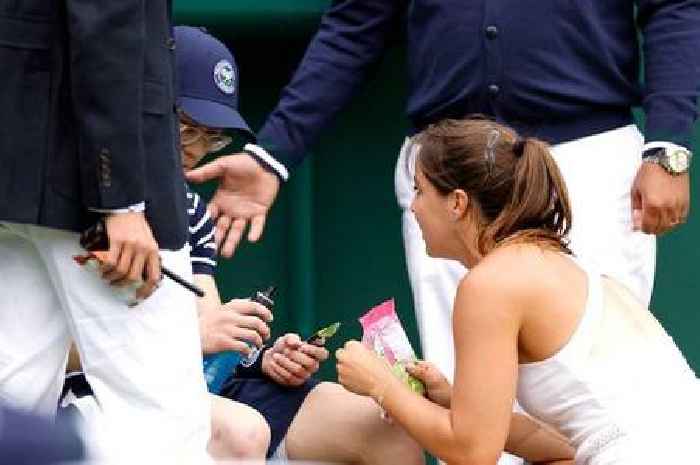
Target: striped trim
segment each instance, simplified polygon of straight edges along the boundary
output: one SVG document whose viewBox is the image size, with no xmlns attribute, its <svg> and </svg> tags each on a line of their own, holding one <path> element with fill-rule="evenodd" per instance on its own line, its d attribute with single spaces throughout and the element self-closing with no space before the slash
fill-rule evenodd
<svg viewBox="0 0 700 465">
<path fill-rule="evenodd" d="M 197 246 L 200 246 L 208 242 L 210 242 L 213 237 L 214 237 L 215 231 L 213 228 L 212 231 L 197 241 Z"/>
<path fill-rule="evenodd" d="M 250 151 L 258 157 L 265 163 L 273 169 L 283 180 L 287 181 L 289 178 L 289 173 L 286 167 L 269 154 L 265 149 L 257 145 L 248 143 L 244 146 L 244 150 Z"/>
<path fill-rule="evenodd" d="M 191 234 L 194 234 L 202 228 L 202 227 L 206 222 L 206 221 L 210 219 L 208 212 L 205 213 L 205 214 L 194 227 L 190 227 L 189 230 Z"/>
</svg>

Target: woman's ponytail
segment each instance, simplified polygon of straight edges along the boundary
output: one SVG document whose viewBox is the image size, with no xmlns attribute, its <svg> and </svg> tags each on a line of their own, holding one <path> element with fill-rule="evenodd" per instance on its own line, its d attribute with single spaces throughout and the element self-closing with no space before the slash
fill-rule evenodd
<svg viewBox="0 0 700 465">
<path fill-rule="evenodd" d="M 571 212 L 567 191 L 561 174 L 545 143 L 533 138 L 520 138 L 513 130 L 497 123 L 480 118 L 470 118 L 463 120 L 444 120 L 423 130 L 416 139 L 421 148 L 418 154 L 417 161 L 426 177 L 442 195 L 446 195 L 456 189 L 462 189 L 476 200 L 479 220 L 482 224 L 477 243 L 480 253 L 485 254 L 503 242 L 518 238 L 553 243 L 569 253 L 567 235 L 571 227 Z"/>
<path fill-rule="evenodd" d="M 535 138 L 517 139 L 513 146 L 513 154 L 515 158 L 512 193 L 510 200 L 490 226 L 487 228 L 495 243 L 511 238 L 526 236 L 555 242 L 568 251 L 568 243 L 565 238 L 571 227 L 571 213 L 568 195 L 561 173 L 546 144 Z"/>
</svg>

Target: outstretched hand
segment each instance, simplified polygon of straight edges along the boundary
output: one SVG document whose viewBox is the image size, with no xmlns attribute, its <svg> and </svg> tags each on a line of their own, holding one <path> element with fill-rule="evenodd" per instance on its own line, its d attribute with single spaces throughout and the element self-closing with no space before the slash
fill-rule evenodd
<svg viewBox="0 0 700 465">
<path fill-rule="evenodd" d="M 215 179 L 219 180 L 219 185 L 208 207 L 209 212 L 216 225 L 215 241 L 221 255 L 228 258 L 232 256 L 249 224 L 247 239 L 255 243 L 262 235 L 268 213 L 279 190 L 280 182 L 277 176 L 263 168 L 253 157 L 244 152 L 221 157 L 185 174 L 188 180 L 195 183 L 200 183 Z"/>
</svg>

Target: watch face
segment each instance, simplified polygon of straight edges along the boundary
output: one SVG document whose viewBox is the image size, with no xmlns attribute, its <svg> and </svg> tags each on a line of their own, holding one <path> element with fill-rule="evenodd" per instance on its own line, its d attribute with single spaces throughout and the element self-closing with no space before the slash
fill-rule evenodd
<svg viewBox="0 0 700 465">
<path fill-rule="evenodd" d="M 668 156 L 668 166 L 673 173 L 683 173 L 687 171 L 689 166 L 689 155 L 687 151 L 682 149 L 678 149 L 671 152 Z"/>
</svg>

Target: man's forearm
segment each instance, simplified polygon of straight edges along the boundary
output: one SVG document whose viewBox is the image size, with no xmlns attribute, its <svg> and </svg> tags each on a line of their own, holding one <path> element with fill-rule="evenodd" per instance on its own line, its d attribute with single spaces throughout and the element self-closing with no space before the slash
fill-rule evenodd
<svg viewBox="0 0 700 465">
<path fill-rule="evenodd" d="M 639 0 L 638 21 L 642 30 L 644 41 L 645 85 L 644 106 L 646 117 L 646 141 L 668 141 L 689 147 L 693 124 L 697 116 L 697 110 L 700 75 L 700 3 L 695 0 Z"/>
<path fill-rule="evenodd" d="M 372 64 L 376 62 L 383 53 L 388 35 L 394 29 L 404 2 L 380 0 L 336 0 L 324 15 L 318 32 L 312 40 L 292 80 L 284 90 L 281 99 L 258 134 L 258 144 L 288 169 L 294 168 L 302 161 L 309 147 L 318 139 L 319 135 L 332 119 L 351 99 L 364 80 Z"/>
</svg>

